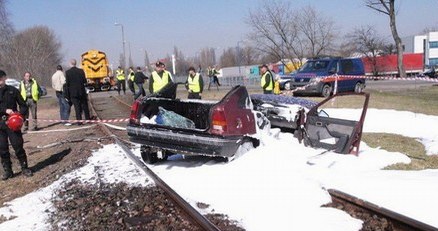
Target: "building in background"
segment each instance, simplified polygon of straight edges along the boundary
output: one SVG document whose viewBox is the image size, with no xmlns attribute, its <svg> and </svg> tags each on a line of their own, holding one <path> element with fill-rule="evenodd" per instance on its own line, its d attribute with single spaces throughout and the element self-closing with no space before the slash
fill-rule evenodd
<svg viewBox="0 0 438 231">
<path fill-rule="evenodd" d="M 438 30 L 433 32 L 429 32 L 424 35 L 419 35 L 403 38 L 404 49 L 405 48 L 404 52 L 411 53 L 424 53 L 424 64 L 427 69 L 434 66 L 438 66 Z"/>
</svg>

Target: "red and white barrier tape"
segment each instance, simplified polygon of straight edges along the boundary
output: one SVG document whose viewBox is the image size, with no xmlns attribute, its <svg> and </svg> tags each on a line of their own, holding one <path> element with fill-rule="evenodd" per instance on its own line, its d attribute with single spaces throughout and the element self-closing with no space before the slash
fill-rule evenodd
<svg viewBox="0 0 438 231">
<path fill-rule="evenodd" d="M 35 121 L 40 122 L 52 122 L 71 123 L 111 123 L 128 122 L 129 120 L 129 118 L 125 118 L 127 119 L 117 119 L 99 120 L 65 120 L 47 119 L 38 119 Z M 34 120 L 30 118 L 28 120 L 30 121 Z"/>
<path fill-rule="evenodd" d="M 362 76 L 344 75 L 336 75 L 340 78 L 359 78 L 375 80 L 392 80 L 411 81 L 417 81 L 417 80 L 429 82 L 438 82 L 438 78 L 420 77 L 409 77 L 403 78 L 399 77 L 387 76 Z M 335 76 L 326 76 L 322 78 L 328 78 L 333 77 Z"/>
<path fill-rule="evenodd" d="M 316 79 L 316 81 L 294 89 L 292 90 L 288 90 L 282 91 L 281 95 L 287 95 L 292 94 L 297 91 L 304 90 L 308 87 L 315 85 L 324 80 L 328 78 L 333 78 L 336 80 L 334 81 L 329 81 L 331 82 L 335 82 L 335 93 L 337 89 L 337 81 L 343 81 L 342 77 L 343 78 L 357 78 L 375 80 L 391 80 L 412 81 L 416 81 L 421 80 L 419 81 L 434 82 L 438 82 L 438 78 L 420 77 L 412 77 L 406 78 L 387 76 L 382 76 L 378 77 L 372 76 L 364 76 L 342 75 L 332 75 L 330 76 L 324 76 L 320 77 L 316 76 L 311 77 Z M 304 78 L 307 76 L 303 76 Z"/>
</svg>

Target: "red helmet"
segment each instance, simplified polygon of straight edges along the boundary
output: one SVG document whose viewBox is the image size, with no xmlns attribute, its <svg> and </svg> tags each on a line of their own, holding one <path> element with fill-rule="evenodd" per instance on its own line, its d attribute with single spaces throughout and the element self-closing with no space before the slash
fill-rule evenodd
<svg viewBox="0 0 438 231">
<path fill-rule="evenodd" d="M 20 113 L 16 112 L 11 114 L 10 114 L 8 119 L 6 122 L 7 126 L 13 131 L 20 131 L 23 125 L 24 121 L 23 117 Z"/>
</svg>

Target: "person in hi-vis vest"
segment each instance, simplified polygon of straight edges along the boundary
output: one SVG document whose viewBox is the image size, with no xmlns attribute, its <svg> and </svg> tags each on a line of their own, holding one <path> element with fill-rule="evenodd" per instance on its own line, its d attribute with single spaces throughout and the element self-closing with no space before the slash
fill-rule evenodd
<svg viewBox="0 0 438 231">
<path fill-rule="evenodd" d="M 120 96 L 120 91 L 123 90 L 123 93 L 126 94 L 126 86 L 125 75 L 124 70 L 120 67 L 122 66 L 118 66 L 118 69 L 116 70 L 117 88 L 118 93 Z"/>
<path fill-rule="evenodd" d="M 188 70 L 189 74 L 185 83 L 186 88 L 188 91 L 188 99 L 201 99 L 202 94 L 204 85 L 202 75 L 201 77 L 200 73 L 196 73 L 195 68 L 190 66 Z"/>
<path fill-rule="evenodd" d="M 273 93 L 274 83 L 272 74 L 269 70 L 267 65 L 262 65 L 261 70 L 261 85 L 264 94 L 271 94 Z"/>
<path fill-rule="evenodd" d="M 22 97 L 26 103 L 29 109 L 25 115 L 24 114 L 25 119 L 24 126 L 23 130 L 25 131 L 28 130 L 29 120 L 28 122 L 29 115 L 29 111 L 31 115 L 32 113 L 32 125 L 33 123 L 31 130 L 36 130 L 38 129 L 37 122 L 37 101 L 39 100 L 41 93 L 41 89 L 35 79 L 31 77 L 31 73 L 27 71 L 24 75 L 23 79 L 20 83 L 20 88 L 19 86 L 20 93 Z"/>
<path fill-rule="evenodd" d="M 165 70 L 165 64 L 159 61 L 158 61 L 155 66 L 156 66 L 154 73 L 153 71 L 149 80 L 149 89 L 150 93 L 155 93 L 159 91 L 165 86 L 169 83 L 173 81 L 171 73 Z"/>
<path fill-rule="evenodd" d="M 128 86 L 133 95 L 135 95 L 134 78 L 135 74 L 134 69 L 131 65 L 131 67 L 129 67 L 128 76 Z"/>
</svg>

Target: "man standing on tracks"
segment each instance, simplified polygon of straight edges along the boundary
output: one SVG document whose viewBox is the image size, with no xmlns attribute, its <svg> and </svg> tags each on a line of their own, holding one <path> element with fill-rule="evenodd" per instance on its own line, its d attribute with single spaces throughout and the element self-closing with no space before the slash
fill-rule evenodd
<svg viewBox="0 0 438 231">
<path fill-rule="evenodd" d="M 173 81 L 171 73 L 165 70 L 165 64 L 159 61 L 156 64 L 156 69 L 153 73 L 152 71 L 151 77 L 149 81 L 149 89 L 150 93 L 156 93 L 169 83 Z"/>
<path fill-rule="evenodd" d="M 85 117 L 86 121 L 90 119 L 90 114 L 88 105 L 88 101 L 87 94 L 85 88 L 87 83 L 84 71 L 76 67 L 76 60 L 71 58 L 70 64 L 71 68 L 66 71 L 66 99 L 72 103 L 75 109 L 76 119 L 78 120 L 82 120 L 82 112 L 84 112 Z M 83 124 L 80 121 L 78 124 L 79 125 Z"/>
<path fill-rule="evenodd" d="M 149 79 L 148 78 L 142 71 L 140 67 L 137 67 L 136 73 L 135 73 L 133 82 L 137 85 L 138 89 L 138 93 L 137 91 L 134 96 L 134 100 L 141 96 L 140 95 L 144 96 L 146 95 L 145 91 L 143 87 L 145 80 Z"/>
<path fill-rule="evenodd" d="M 274 83 L 272 74 L 269 70 L 267 65 L 265 63 L 261 68 L 261 85 L 264 94 L 273 94 Z"/>
<path fill-rule="evenodd" d="M 33 175 L 32 171 L 28 167 L 26 152 L 23 147 L 23 137 L 20 129 L 22 124 L 15 126 L 10 119 L 10 117 L 15 116 L 22 120 L 21 114 L 22 115 L 26 114 L 28 108 L 24 100 L 17 89 L 11 86 L 6 85 L 6 73 L 2 70 L 0 70 L 0 157 L 3 170 L 2 180 L 6 180 L 13 177 L 12 164 L 10 157 L 9 146 L 9 141 L 13 148 L 16 156 L 21 166 L 22 174 L 29 177 Z M 19 105 L 20 113 L 21 115 L 16 114 L 18 108 L 17 104 Z"/>
<path fill-rule="evenodd" d="M 31 130 L 36 130 L 38 129 L 37 122 L 37 101 L 39 100 L 41 93 L 41 89 L 40 87 L 34 78 L 32 78 L 30 72 L 26 72 L 24 75 L 23 81 L 21 81 L 19 89 L 21 94 L 29 109 L 25 115 L 24 115 L 26 120 L 24 124 L 24 131 L 28 130 L 29 120 L 28 122 L 29 114 L 29 110 L 32 115 L 32 126 Z"/>
<path fill-rule="evenodd" d="M 134 78 L 135 74 L 134 69 L 131 65 L 131 67 L 129 67 L 128 80 L 128 86 L 133 95 L 135 95 Z"/>
<path fill-rule="evenodd" d="M 203 83 L 203 79 L 199 72 L 197 74 L 194 67 L 189 67 L 188 71 L 189 73 L 185 84 L 186 88 L 188 91 L 188 99 L 201 99 L 202 94 L 204 85 Z"/>
<path fill-rule="evenodd" d="M 58 101 L 60 109 L 60 116 L 61 120 L 69 120 L 71 106 L 70 105 L 65 98 L 64 90 L 64 86 L 66 81 L 62 66 L 58 65 L 56 69 L 57 69 L 55 73 L 52 76 L 51 83 L 52 81 L 52 88 L 55 90 L 56 96 L 58 99 Z M 63 125 L 69 126 L 72 124 L 67 122 Z"/>
<path fill-rule="evenodd" d="M 123 87 L 123 92 L 126 96 L 126 88 L 125 77 L 124 70 L 120 67 L 122 66 L 118 66 L 118 69 L 116 71 L 117 87 L 119 96 L 122 89 Z"/>
</svg>

